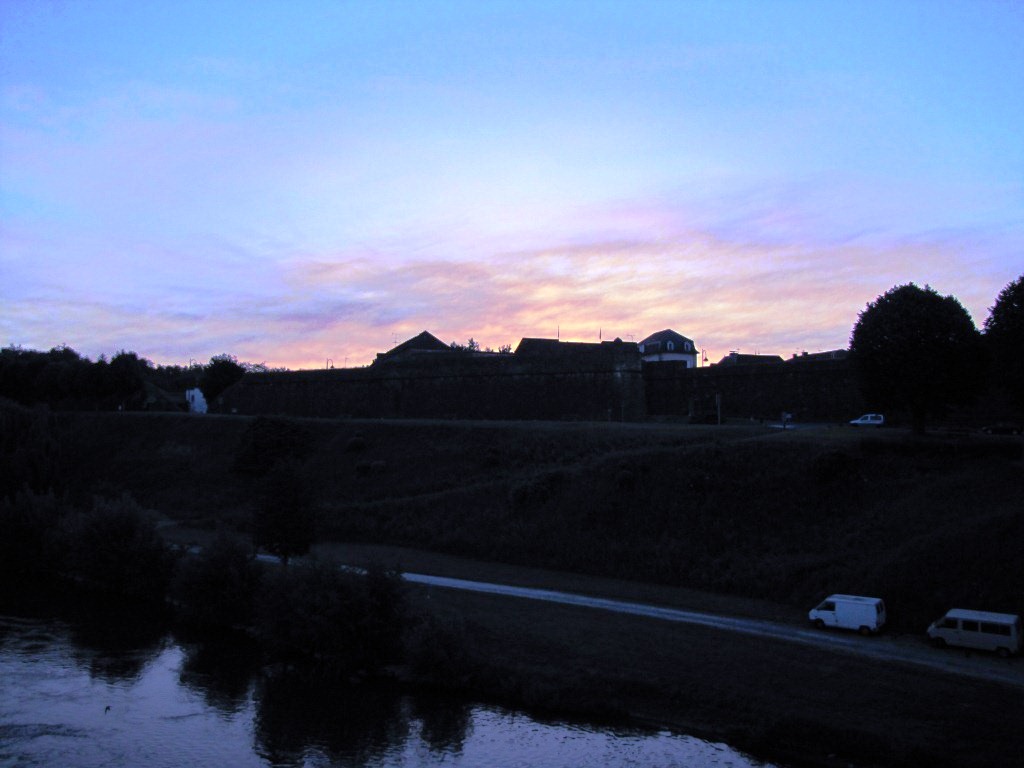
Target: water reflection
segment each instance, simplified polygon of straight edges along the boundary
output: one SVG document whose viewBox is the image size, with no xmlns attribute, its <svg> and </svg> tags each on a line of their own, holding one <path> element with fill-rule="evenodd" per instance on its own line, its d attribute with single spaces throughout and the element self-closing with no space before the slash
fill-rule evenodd
<svg viewBox="0 0 1024 768">
<path fill-rule="evenodd" d="M 427 768 L 443 766 L 577 768 L 589 766 L 731 766 L 745 768 L 760 764 L 728 747 L 674 734 L 619 731 L 555 722 L 542 722 L 521 713 L 472 704 L 452 698 L 409 694 L 391 685 L 329 685 L 288 674 L 263 675 L 255 655 L 242 643 L 187 643 L 130 627 L 120 636 L 115 622 L 104 632 L 84 632 L 81 625 L 52 619 L 0 617 L 0 765 L 128 768 L 132 766 L 344 766 L 348 768 Z"/>
<path fill-rule="evenodd" d="M 257 712 L 255 732 L 258 753 L 276 765 L 302 765 L 308 751 L 316 752 L 335 765 L 366 765 L 381 760 L 405 741 L 409 732 L 409 719 L 398 692 L 388 687 L 376 685 L 324 686 L 287 676 L 264 677 L 256 694 Z"/>
<path fill-rule="evenodd" d="M 206 705 L 226 715 L 238 713 L 246 707 L 249 701 L 253 679 L 259 669 L 259 655 L 255 646 L 244 637 L 230 636 L 212 640 L 182 643 L 184 654 L 178 681 L 186 688 L 199 694 Z"/>
<path fill-rule="evenodd" d="M 411 715 L 420 722 L 419 736 L 430 750 L 440 753 L 460 754 L 471 725 L 472 708 L 465 702 L 448 697 L 440 696 L 430 700 L 428 705 L 424 699 L 412 699 Z"/>
<path fill-rule="evenodd" d="M 17 604 L 4 603 L 3 608 L 10 612 L 0 630 L 0 641 L 13 634 L 16 639 L 15 645 L 24 653 L 44 651 L 56 642 L 62 643 L 70 652 L 76 664 L 89 673 L 90 677 L 109 683 L 137 680 L 147 665 L 165 648 L 167 640 L 167 616 L 163 611 L 140 605 L 131 605 L 86 593 L 27 592 Z"/>
</svg>

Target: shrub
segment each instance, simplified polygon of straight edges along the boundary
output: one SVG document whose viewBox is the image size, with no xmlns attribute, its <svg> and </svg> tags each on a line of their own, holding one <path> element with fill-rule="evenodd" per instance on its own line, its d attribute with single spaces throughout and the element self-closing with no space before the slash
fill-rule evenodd
<svg viewBox="0 0 1024 768">
<path fill-rule="evenodd" d="M 250 624 L 253 619 L 255 595 L 260 582 L 260 573 L 248 547 L 239 541 L 221 533 L 211 544 L 195 555 L 184 558 L 178 562 L 171 588 L 171 594 L 175 601 L 178 617 L 187 624 L 201 628 L 231 628 Z"/>
<path fill-rule="evenodd" d="M 405 655 L 408 666 L 422 681 L 437 685 L 458 687 L 467 684 L 478 671 L 480 666 L 472 632 L 464 620 L 457 618 L 445 620 L 427 613 L 408 630 L 405 645 Z"/>
<path fill-rule="evenodd" d="M 122 596 L 157 602 L 164 600 L 173 567 L 173 557 L 163 539 L 157 534 L 154 521 L 126 494 L 117 500 L 95 499 L 91 511 L 74 513 L 63 518 L 58 531 L 58 548 L 65 573 L 83 585 Z"/>
<path fill-rule="evenodd" d="M 336 675 L 349 675 L 362 671 L 373 671 L 394 658 L 401 641 L 405 613 L 400 583 L 391 575 L 380 572 L 367 576 L 346 572 L 329 563 L 315 562 L 267 573 L 257 604 L 257 629 L 266 650 L 273 660 L 309 664 Z"/>
</svg>

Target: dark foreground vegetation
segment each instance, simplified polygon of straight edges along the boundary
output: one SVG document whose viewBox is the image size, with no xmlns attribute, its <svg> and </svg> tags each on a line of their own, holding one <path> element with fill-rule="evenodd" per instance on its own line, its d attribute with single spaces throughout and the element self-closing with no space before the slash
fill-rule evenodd
<svg viewBox="0 0 1024 768">
<path fill-rule="evenodd" d="M 4 466 L 13 470 L 1 491 L 9 501 L 19 492 L 48 493 L 79 510 L 124 495 L 150 513 L 195 527 L 252 534 L 274 554 L 301 553 L 312 537 L 407 546 L 479 559 L 688 587 L 806 607 L 832 591 L 885 596 L 895 630 L 915 633 L 952 605 L 1024 613 L 1024 483 L 1020 438 L 981 435 L 916 437 L 897 429 L 865 434 L 848 427 L 780 433 L 757 427 L 676 427 L 669 425 L 403 423 L 127 414 L 50 414 L 5 408 Z M 272 510 L 287 506 L 290 514 L 276 520 Z"/>
<path fill-rule="evenodd" d="M 100 599 L 107 609 L 120 604 L 125 611 L 161 615 L 188 636 L 209 639 L 235 634 L 246 643 L 254 641 L 266 663 L 313 672 L 318 676 L 341 680 L 372 673 L 401 658 L 408 619 L 399 578 L 380 569 L 364 573 L 344 572 L 333 563 L 313 562 L 284 568 L 258 564 L 249 546 L 235 537 L 219 536 L 200 552 L 189 553 L 171 548 L 157 532 L 153 518 L 127 496 L 114 501 L 96 499 L 90 508 L 79 509 L 49 495 L 22 493 L 0 503 L 0 575 L 3 579 L 0 599 L 13 604 L 24 604 L 23 591 L 44 595 L 40 590 Z"/>
<path fill-rule="evenodd" d="M 754 642 L 731 638 L 726 649 L 692 657 L 705 640 L 681 630 L 645 626 L 646 650 L 624 666 L 621 649 L 636 644 L 623 620 L 565 615 L 568 609 L 517 607 L 492 620 L 478 598 L 434 595 L 430 611 L 406 599 L 402 585 L 383 568 L 359 578 L 322 564 L 259 567 L 250 556 L 253 539 L 282 559 L 301 553 L 314 539 L 400 545 L 486 560 L 766 599 L 801 611 L 832 591 L 876 594 L 888 601 L 892 631 L 920 634 L 928 622 L 952 606 L 1024 613 L 1024 479 L 1020 438 L 937 434 L 920 438 L 895 429 L 865 435 L 849 427 L 774 433 L 756 425 L 705 427 L 654 425 L 395 423 L 116 413 L 53 413 L 7 404 L 0 408 L 0 514 L 2 569 L 6 586 L 60 575 L 61 583 L 106 590 L 137 600 L 168 598 L 179 626 L 201 633 L 238 632 L 257 639 L 263 659 L 279 666 L 323 670 L 346 680 L 401 663 L 411 679 L 529 705 L 615 717 L 630 714 L 707 729 L 713 720 L 738 724 L 730 740 L 799 762 L 827 743 L 852 760 L 872 764 L 944 763 L 920 733 L 893 752 L 894 724 L 909 716 L 896 700 L 908 695 L 924 716 L 946 717 L 922 693 L 954 688 L 901 673 L 885 676 L 799 648 L 768 659 Z M 846 694 L 830 704 L 800 691 L 816 673 L 837 685 L 848 676 L 887 680 L 882 704 Z M 210 531 L 213 542 L 199 557 L 172 553 L 157 534 L 170 521 Z M 999 686 L 975 687 L 970 700 L 978 713 L 1013 710 Z M 696 661 L 719 677 L 709 690 L 691 691 L 683 681 L 697 679 Z M 1002 724 L 967 718 L 974 728 L 988 728 L 998 754 Z M 986 764 L 952 751 L 944 764 Z M 883 714 L 848 716 L 857 707 L 880 707 Z"/>
</svg>

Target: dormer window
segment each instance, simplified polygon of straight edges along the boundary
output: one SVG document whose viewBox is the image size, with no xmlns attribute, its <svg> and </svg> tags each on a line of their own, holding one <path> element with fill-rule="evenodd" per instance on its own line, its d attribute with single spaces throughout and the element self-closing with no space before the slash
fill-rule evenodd
<svg viewBox="0 0 1024 768">
<path fill-rule="evenodd" d="M 669 340 L 666 344 L 667 351 L 671 352 L 674 351 L 674 342 Z"/>
</svg>

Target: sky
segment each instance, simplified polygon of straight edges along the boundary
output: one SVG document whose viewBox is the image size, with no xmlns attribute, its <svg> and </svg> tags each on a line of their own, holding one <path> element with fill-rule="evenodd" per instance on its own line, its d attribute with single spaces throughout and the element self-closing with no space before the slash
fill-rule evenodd
<svg viewBox="0 0 1024 768">
<path fill-rule="evenodd" d="M 599 2 L 468 2 L 153 0 L 6 0 L 0 4 L 0 345 L 44 350 L 64 344 L 93 359 L 127 349 L 162 365 L 204 362 L 217 353 L 292 369 L 367 365 L 376 354 L 426 329 L 443 340 L 514 346 L 524 337 L 638 340 L 669 327 L 694 340 L 712 362 L 732 351 L 782 355 L 845 348 L 859 312 L 892 286 L 913 282 L 958 298 L 980 329 L 999 291 L 1024 270 L 1024 3 L 946 0 L 875 2 Z"/>
</svg>

